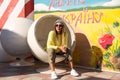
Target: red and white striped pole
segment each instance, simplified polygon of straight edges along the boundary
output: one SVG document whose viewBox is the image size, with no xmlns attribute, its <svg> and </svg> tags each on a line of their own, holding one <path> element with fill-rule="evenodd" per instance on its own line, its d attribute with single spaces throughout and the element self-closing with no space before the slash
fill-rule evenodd
<svg viewBox="0 0 120 80">
<path fill-rule="evenodd" d="M 14 18 L 20 17 L 27 18 L 33 20 L 34 18 L 34 0 L 0 0 L 0 29 L 2 29 L 2 26 L 3 28 L 6 23 Z"/>
</svg>

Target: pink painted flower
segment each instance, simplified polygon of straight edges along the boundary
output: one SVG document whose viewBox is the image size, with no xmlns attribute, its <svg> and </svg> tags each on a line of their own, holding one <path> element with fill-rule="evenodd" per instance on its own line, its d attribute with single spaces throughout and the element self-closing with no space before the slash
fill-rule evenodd
<svg viewBox="0 0 120 80">
<path fill-rule="evenodd" d="M 99 44 L 103 47 L 101 48 L 107 49 L 111 46 L 113 41 L 115 37 L 113 35 L 109 34 L 107 34 L 103 35 L 100 39 L 99 37 Z"/>
</svg>

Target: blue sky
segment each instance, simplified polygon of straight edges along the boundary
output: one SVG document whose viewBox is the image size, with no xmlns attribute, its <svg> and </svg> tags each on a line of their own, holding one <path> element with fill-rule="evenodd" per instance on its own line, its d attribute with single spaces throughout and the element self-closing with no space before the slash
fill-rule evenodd
<svg viewBox="0 0 120 80">
<path fill-rule="evenodd" d="M 86 2 L 83 4 L 78 4 L 80 5 L 74 4 L 71 6 L 65 6 L 65 5 L 60 7 L 54 6 L 54 8 L 64 9 L 64 10 L 68 9 L 81 7 L 92 6 L 97 6 L 105 4 L 104 3 L 112 1 L 113 0 L 83 0 Z M 34 0 L 35 2 L 35 4 L 41 3 L 47 5 L 48 7 L 51 0 Z M 72 0 L 75 1 L 82 1 L 80 0 Z M 63 0 L 66 1 L 68 0 Z"/>
</svg>

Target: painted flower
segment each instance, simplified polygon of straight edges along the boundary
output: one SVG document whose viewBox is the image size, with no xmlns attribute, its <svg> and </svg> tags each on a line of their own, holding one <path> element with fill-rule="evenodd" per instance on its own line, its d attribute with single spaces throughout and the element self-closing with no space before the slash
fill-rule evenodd
<svg viewBox="0 0 120 80">
<path fill-rule="evenodd" d="M 118 22 L 114 22 L 113 25 L 114 29 L 115 28 L 119 26 L 119 23 Z"/>
<path fill-rule="evenodd" d="M 107 34 L 103 35 L 100 39 L 99 37 L 99 44 L 103 47 L 101 48 L 107 49 L 111 46 L 113 41 L 115 37 L 113 35 L 109 34 Z"/>
</svg>

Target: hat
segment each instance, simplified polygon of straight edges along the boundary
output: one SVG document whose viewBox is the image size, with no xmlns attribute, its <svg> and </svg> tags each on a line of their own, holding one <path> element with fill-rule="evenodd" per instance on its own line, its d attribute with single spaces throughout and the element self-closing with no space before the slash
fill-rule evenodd
<svg viewBox="0 0 120 80">
<path fill-rule="evenodd" d="M 58 23 L 62 23 L 60 24 L 64 25 L 64 21 L 61 19 L 57 19 L 54 24 L 55 26 L 57 22 Z"/>
</svg>

